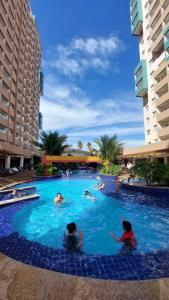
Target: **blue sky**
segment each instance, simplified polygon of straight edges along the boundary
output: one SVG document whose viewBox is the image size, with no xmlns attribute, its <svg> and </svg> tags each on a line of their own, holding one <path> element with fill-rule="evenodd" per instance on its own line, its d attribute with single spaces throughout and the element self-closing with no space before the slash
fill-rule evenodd
<svg viewBox="0 0 169 300">
<path fill-rule="evenodd" d="M 44 130 L 52 130 L 56 129 L 61 133 L 68 134 L 70 145 L 76 145 L 77 141 L 80 140 L 85 143 L 92 142 L 100 136 L 104 134 L 112 135 L 116 133 L 126 146 L 136 146 L 144 143 L 144 138 L 142 100 L 135 97 L 134 88 L 133 71 L 139 60 L 138 49 L 138 42 L 137 38 L 131 36 L 130 27 L 129 0 L 121 0 L 117 1 L 109 0 L 31 0 L 32 11 L 36 16 L 41 42 L 43 53 L 43 69 L 45 77 L 44 94 L 41 100 L 41 110 L 43 114 Z"/>
</svg>

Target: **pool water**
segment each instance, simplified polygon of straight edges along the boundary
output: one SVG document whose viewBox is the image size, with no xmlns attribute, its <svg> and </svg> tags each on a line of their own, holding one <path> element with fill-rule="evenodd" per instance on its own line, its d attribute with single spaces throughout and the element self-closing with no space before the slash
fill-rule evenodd
<svg viewBox="0 0 169 300">
<path fill-rule="evenodd" d="M 131 222 L 138 241 L 138 251 L 142 253 L 153 251 L 161 250 L 169 248 L 169 209 L 165 207 L 160 207 L 154 204 L 146 205 L 146 200 L 155 203 L 154 196 L 147 196 L 143 194 L 130 193 L 122 191 L 120 195 L 115 195 L 111 197 L 107 197 L 97 190 L 97 181 L 93 179 L 67 179 L 63 180 L 51 180 L 41 181 L 33 183 L 40 195 L 40 200 L 34 202 L 20 210 L 15 216 L 13 221 L 16 231 L 22 236 L 30 240 L 35 241 L 53 248 L 63 248 L 62 244 L 63 238 L 67 223 L 74 222 L 77 224 L 78 230 L 82 231 L 84 235 L 84 245 L 83 249 L 85 253 L 92 254 L 109 255 L 118 253 L 121 247 L 121 245 L 113 240 L 108 233 L 112 230 L 117 236 L 121 236 L 123 232 L 121 224 L 121 220 L 127 220 Z M 58 191 L 62 193 L 65 199 L 63 203 L 59 205 L 54 205 L 54 198 Z M 87 198 L 83 194 L 86 188 L 97 198 L 95 202 Z"/>
</svg>

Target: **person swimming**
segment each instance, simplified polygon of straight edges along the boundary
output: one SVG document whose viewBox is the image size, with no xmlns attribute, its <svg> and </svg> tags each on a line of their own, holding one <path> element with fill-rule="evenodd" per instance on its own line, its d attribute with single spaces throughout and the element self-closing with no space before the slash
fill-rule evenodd
<svg viewBox="0 0 169 300">
<path fill-rule="evenodd" d="M 122 226 L 124 231 L 123 235 L 120 238 L 115 235 L 114 233 L 110 232 L 110 236 L 116 241 L 122 243 L 123 243 L 124 247 L 123 249 L 126 250 L 126 249 L 131 250 L 135 250 L 137 246 L 137 241 L 134 232 L 133 232 L 131 223 L 127 221 L 123 221 L 122 224 Z"/>
<path fill-rule="evenodd" d="M 100 185 L 98 187 L 99 190 L 104 190 L 105 188 L 105 183 L 101 182 L 103 183 L 100 183 Z"/>
<path fill-rule="evenodd" d="M 92 196 L 92 194 L 87 190 L 85 190 L 84 195 L 87 196 Z"/>
<path fill-rule="evenodd" d="M 93 194 L 91 193 L 87 190 L 84 190 L 86 191 L 82 194 L 85 196 L 95 202 L 96 200 L 95 196 L 91 195 Z"/>
<path fill-rule="evenodd" d="M 54 203 L 57 204 L 63 202 L 64 198 L 61 194 L 62 193 L 57 193 L 56 198 L 55 196 Z"/>
<path fill-rule="evenodd" d="M 64 235 L 63 243 L 63 247 L 67 250 L 72 250 L 79 251 L 81 248 L 83 244 L 83 236 L 82 232 L 77 232 L 77 228 L 75 223 L 73 222 L 69 224 L 67 224 L 67 231 Z"/>
<path fill-rule="evenodd" d="M 69 169 L 67 169 L 66 172 L 66 176 L 69 177 L 72 173 L 73 172 Z"/>
<path fill-rule="evenodd" d="M 22 193 L 16 189 L 14 189 L 11 194 L 11 197 L 9 198 L 15 198 L 23 196 L 22 195 Z"/>
<path fill-rule="evenodd" d="M 118 176 L 116 176 L 115 179 L 115 192 L 118 193 L 120 192 L 121 183 Z"/>
</svg>

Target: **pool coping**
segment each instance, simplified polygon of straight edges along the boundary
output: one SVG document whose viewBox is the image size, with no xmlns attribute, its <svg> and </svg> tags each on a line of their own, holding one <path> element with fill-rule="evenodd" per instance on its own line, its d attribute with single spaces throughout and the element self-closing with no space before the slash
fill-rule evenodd
<svg viewBox="0 0 169 300">
<path fill-rule="evenodd" d="M 13 218 L 16 212 L 29 205 L 30 205 L 31 201 L 29 203 L 23 202 L 24 203 L 15 204 L 7 208 L 8 213 L 5 217 L 5 224 L 1 222 L 1 228 L 5 229 L 7 223 L 7 235 L 0 237 L 0 251 L 12 258 L 27 264 L 52 271 L 73 275 L 107 280 L 143 280 L 150 279 L 169 278 L 169 250 L 162 251 L 158 251 L 155 253 L 140 254 L 120 255 L 121 254 L 113 255 L 91 255 L 83 253 L 68 252 L 61 249 L 54 249 L 33 241 L 30 241 L 20 235 L 14 230 L 13 223 Z M 40 256 L 36 256 L 40 253 Z"/>
</svg>

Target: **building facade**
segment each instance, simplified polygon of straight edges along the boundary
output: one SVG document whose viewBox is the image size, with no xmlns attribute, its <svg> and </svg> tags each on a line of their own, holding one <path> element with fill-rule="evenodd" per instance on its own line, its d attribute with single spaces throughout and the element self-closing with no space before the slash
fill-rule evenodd
<svg viewBox="0 0 169 300">
<path fill-rule="evenodd" d="M 131 0 L 130 5 L 132 29 L 132 34 L 138 36 L 139 41 L 140 61 L 136 67 L 134 72 L 135 78 L 135 83 L 136 97 L 143 97 L 144 122 L 145 126 L 145 140 L 146 144 L 150 144 L 166 140 L 169 140 L 169 0 Z"/>
<path fill-rule="evenodd" d="M 135 91 L 137 97 L 142 97 L 143 101 L 145 136 L 145 145 L 137 148 L 124 149 L 124 157 L 133 159 L 133 163 L 137 159 L 148 159 L 153 160 L 156 158 L 164 161 L 164 163 L 169 164 L 169 0 L 130 0 L 131 26 L 132 35 L 137 36 L 139 40 L 139 44 L 140 60 L 134 71 L 135 83 Z"/>
<path fill-rule="evenodd" d="M 40 72 L 41 60 L 41 51 L 39 38 L 37 30 L 35 18 L 32 14 L 29 5 L 28 0 L 0 0 L 0 167 L 4 167 L 8 168 L 11 166 L 18 165 L 23 166 L 24 158 L 30 158 L 34 153 L 34 143 L 38 138 L 39 124 L 38 124 L 40 96 L 42 87 L 42 73 Z"/>
</svg>

